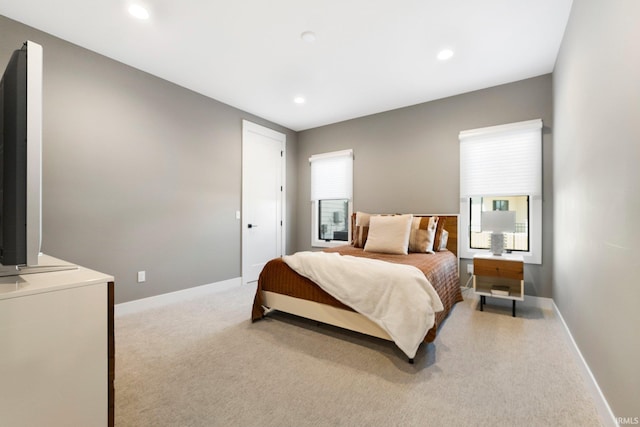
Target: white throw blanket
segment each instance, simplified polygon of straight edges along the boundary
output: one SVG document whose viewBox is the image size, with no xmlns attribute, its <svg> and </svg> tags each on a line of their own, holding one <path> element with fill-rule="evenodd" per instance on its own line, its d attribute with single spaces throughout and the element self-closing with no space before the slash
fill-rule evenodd
<svg viewBox="0 0 640 427">
<path fill-rule="evenodd" d="M 400 349 L 410 358 L 414 357 L 419 346 L 429 329 L 434 325 L 435 313 L 443 310 L 442 302 L 431 284 L 418 268 L 408 265 L 396 264 L 383 261 L 324 252 L 299 252 L 293 255 L 283 257 L 284 262 L 299 274 L 310 279 L 335 298 L 370 319 L 386 331 Z"/>
</svg>

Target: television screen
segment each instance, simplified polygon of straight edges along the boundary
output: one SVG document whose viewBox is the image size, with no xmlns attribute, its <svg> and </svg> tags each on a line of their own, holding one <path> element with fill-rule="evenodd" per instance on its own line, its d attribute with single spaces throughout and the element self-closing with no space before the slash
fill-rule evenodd
<svg viewBox="0 0 640 427">
<path fill-rule="evenodd" d="M 37 265 L 40 248 L 41 220 L 41 137 L 42 115 L 42 47 L 32 42 L 26 42 L 24 46 L 13 53 L 0 82 L 0 264 L 5 266 L 22 265 Z"/>
</svg>

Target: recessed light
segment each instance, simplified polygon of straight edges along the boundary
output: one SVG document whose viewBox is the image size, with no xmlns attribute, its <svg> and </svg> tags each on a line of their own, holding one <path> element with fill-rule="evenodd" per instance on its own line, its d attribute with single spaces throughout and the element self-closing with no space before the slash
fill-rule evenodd
<svg viewBox="0 0 640 427">
<path fill-rule="evenodd" d="M 314 32 L 310 31 L 305 31 L 300 36 L 303 41 L 310 43 L 314 42 L 316 39 L 316 35 Z"/>
<path fill-rule="evenodd" d="M 140 5 L 136 4 L 132 4 L 129 8 L 128 10 L 131 15 L 138 19 L 145 20 L 149 18 L 149 13 L 147 9 Z"/>
<path fill-rule="evenodd" d="M 454 52 L 450 49 L 443 49 L 438 53 L 437 58 L 442 61 L 450 59 L 454 54 Z"/>
<path fill-rule="evenodd" d="M 294 98 L 294 103 L 299 104 L 304 104 L 306 102 L 305 98 L 301 96 L 298 96 Z"/>
</svg>

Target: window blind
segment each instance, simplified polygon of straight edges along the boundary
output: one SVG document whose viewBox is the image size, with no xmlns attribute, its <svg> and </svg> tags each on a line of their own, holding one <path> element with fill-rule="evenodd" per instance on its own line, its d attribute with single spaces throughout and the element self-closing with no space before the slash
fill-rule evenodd
<svg viewBox="0 0 640 427">
<path fill-rule="evenodd" d="M 309 160 L 311 165 L 311 200 L 352 199 L 353 161 L 353 155 L 352 150 L 344 150 L 335 152 L 321 154 L 311 156 Z"/>
<path fill-rule="evenodd" d="M 542 194 L 542 146 L 541 142 L 542 119 L 533 120 L 460 132 L 460 198 L 466 198 L 477 196 L 501 196 L 528 195 L 539 198 Z"/>
</svg>

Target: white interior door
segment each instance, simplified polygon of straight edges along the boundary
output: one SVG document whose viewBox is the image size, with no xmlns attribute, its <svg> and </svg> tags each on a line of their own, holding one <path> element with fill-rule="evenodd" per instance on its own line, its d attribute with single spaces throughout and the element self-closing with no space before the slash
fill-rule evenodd
<svg viewBox="0 0 640 427">
<path fill-rule="evenodd" d="M 283 255 L 284 227 L 283 207 L 285 203 L 284 197 L 285 157 L 286 135 L 247 121 L 243 121 L 243 166 L 242 201 L 242 283 L 248 283 L 257 280 L 262 268 L 269 260 Z"/>
</svg>

